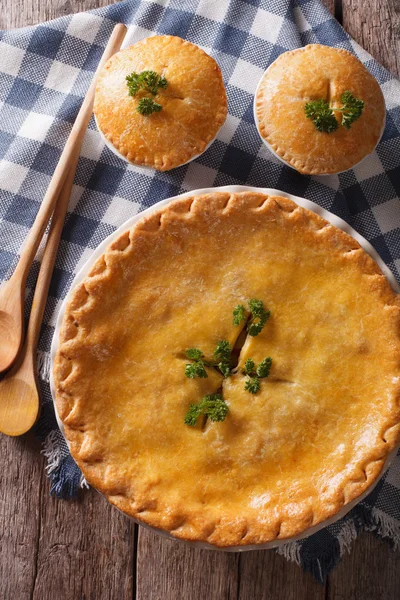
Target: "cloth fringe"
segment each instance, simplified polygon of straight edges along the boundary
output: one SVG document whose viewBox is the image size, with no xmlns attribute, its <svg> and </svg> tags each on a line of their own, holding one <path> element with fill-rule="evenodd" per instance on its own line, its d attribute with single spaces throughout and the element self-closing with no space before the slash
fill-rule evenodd
<svg viewBox="0 0 400 600">
<path fill-rule="evenodd" d="M 283 555 L 287 560 L 295 563 L 300 566 L 301 564 L 300 550 L 301 546 L 298 542 L 288 542 L 276 550 L 278 554 Z"/>
<path fill-rule="evenodd" d="M 351 512 L 341 527 L 340 532 L 332 536 L 332 545 L 328 544 L 324 552 L 315 553 L 306 550 L 307 538 L 296 542 L 290 542 L 277 549 L 277 553 L 284 556 L 287 560 L 295 563 L 312 574 L 315 579 L 321 583 L 325 581 L 327 575 L 337 563 L 343 555 L 350 552 L 353 543 L 361 531 L 366 530 L 371 532 L 384 539 L 388 539 L 394 550 L 400 550 L 400 525 L 396 520 L 377 508 L 366 506 L 361 502 Z"/>
<path fill-rule="evenodd" d="M 337 539 L 339 543 L 340 549 L 340 557 L 344 555 L 345 553 L 349 553 L 351 549 L 352 543 L 356 540 L 358 533 L 355 524 L 353 520 L 348 520 L 343 526 L 341 530 L 337 536 Z"/>
<path fill-rule="evenodd" d="M 53 430 L 48 434 L 43 443 L 43 448 L 41 452 L 45 457 L 47 461 L 46 472 L 49 475 L 59 468 L 61 461 L 63 457 L 63 452 L 60 444 L 59 433 L 57 430 Z"/>
<path fill-rule="evenodd" d="M 81 476 L 80 483 L 79 485 L 80 489 L 89 489 L 90 487 L 85 478 L 83 474 Z"/>
<path fill-rule="evenodd" d="M 47 383 L 50 381 L 51 361 L 49 352 L 37 351 L 37 366 L 39 378 Z"/>
<path fill-rule="evenodd" d="M 353 542 L 357 537 L 357 530 L 353 520 L 350 520 L 345 523 L 337 536 L 337 540 L 339 544 L 340 552 L 340 558 L 345 553 L 349 553 Z M 297 542 L 290 542 L 277 549 L 277 553 L 283 555 L 288 561 L 295 562 L 299 567 L 302 563 L 301 550 L 301 543 Z M 320 570 L 319 566 L 318 570 Z"/>
<path fill-rule="evenodd" d="M 332 543 L 323 548 L 319 548 L 319 552 L 314 552 L 307 550 L 305 545 L 303 545 L 302 541 L 290 542 L 278 549 L 277 552 L 285 557 L 288 561 L 295 562 L 298 566 L 302 567 L 305 572 L 310 572 L 314 579 L 320 583 L 324 583 L 328 574 L 336 565 L 342 555 L 342 552 L 336 538 L 332 536 Z M 307 538 L 303 540 L 306 542 Z"/>
<path fill-rule="evenodd" d="M 391 544 L 394 550 L 400 550 L 400 525 L 398 521 L 377 508 L 365 507 L 362 504 L 357 507 L 360 512 L 362 524 L 365 530 L 373 532 L 382 538 L 389 538 Z"/>
<path fill-rule="evenodd" d="M 77 497 L 79 489 L 83 487 L 89 487 L 69 452 L 65 441 L 61 433 L 58 429 L 53 429 L 45 438 L 43 442 L 43 448 L 41 452 L 45 457 L 47 461 L 46 472 L 51 484 L 50 489 L 50 494 L 63 499 L 71 499 Z"/>
</svg>

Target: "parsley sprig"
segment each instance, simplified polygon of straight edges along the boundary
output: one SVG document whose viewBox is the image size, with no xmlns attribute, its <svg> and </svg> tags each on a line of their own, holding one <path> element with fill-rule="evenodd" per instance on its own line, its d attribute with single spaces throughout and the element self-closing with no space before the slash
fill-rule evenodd
<svg viewBox="0 0 400 600">
<path fill-rule="evenodd" d="M 236 363 L 232 358 L 233 349 L 228 340 L 223 339 L 218 341 L 211 360 L 207 358 L 201 349 L 193 347 L 186 350 L 184 355 L 192 362 L 185 364 L 185 374 L 189 379 L 209 377 L 205 367 L 211 367 L 218 370 L 226 379 L 233 373 L 237 372 Z M 248 335 L 253 337 L 259 334 L 270 316 L 270 311 L 265 308 L 264 303 L 260 300 L 253 298 L 248 301 L 248 309 L 242 304 L 237 305 L 233 311 L 233 325 L 239 326 L 242 321 L 246 322 Z M 228 407 L 220 393 L 205 395 L 198 404 L 191 404 L 184 420 L 185 424 L 192 426 L 196 425 L 199 416 L 204 415 L 214 421 L 223 421 L 228 413 Z M 269 376 L 273 358 L 267 356 L 257 367 L 252 359 L 246 359 L 243 372 L 246 376 L 244 389 L 255 395 L 260 390 L 261 384 L 260 380 Z"/>
<path fill-rule="evenodd" d="M 139 113 L 145 116 L 148 116 L 154 112 L 158 112 L 162 110 L 162 105 L 161 105 L 153 100 L 153 99 L 145 97 L 145 98 L 140 99 L 136 109 Z"/>
<path fill-rule="evenodd" d="M 312 120 L 317 130 L 321 132 L 331 133 L 339 128 L 339 123 L 335 116 L 334 112 L 341 112 L 342 116 L 341 123 L 347 130 L 351 128 L 352 123 L 360 117 L 363 111 L 364 106 L 364 102 L 356 98 L 351 92 L 347 90 L 341 96 L 342 107 L 332 108 L 329 103 L 322 99 L 311 101 L 305 104 L 305 111 L 306 117 Z"/>
<path fill-rule="evenodd" d="M 133 72 L 126 77 L 129 93 L 129 95 L 134 96 L 141 90 L 151 93 L 154 97 L 157 94 L 159 89 L 165 89 L 168 84 L 166 78 L 157 74 L 155 71 L 149 70 L 145 70 L 139 73 Z"/>
<path fill-rule="evenodd" d="M 337 129 L 339 125 L 337 120 L 329 103 L 322 99 L 317 100 L 306 103 L 305 108 L 306 117 L 312 120 L 317 130 L 321 132 L 331 133 Z"/>
<path fill-rule="evenodd" d="M 220 371 L 225 378 L 229 377 L 231 370 L 231 356 L 232 350 L 231 346 L 227 340 L 220 340 L 217 344 L 217 346 L 214 352 L 214 356 L 218 362 L 217 366 Z"/>
<path fill-rule="evenodd" d="M 252 317 L 248 324 L 247 329 L 249 335 L 253 337 L 257 336 L 262 330 L 265 324 L 270 316 L 270 311 L 265 309 L 263 302 L 260 300 L 254 299 L 249 300 L 249 307 Z"/>
<path fill-rule="evenodd" d="M 343 109 L 334 109 L 342 112 L 342 124 L 346 129 L 350 129 L 352 123 L 360 117 L 362 113 L 364 106 L 364 102 L 354 97 L 349 91 L 345 91 L 341 96 L 341 100 L 343 104 Z"/>
<path fill-rule="evenodd" d="M 200 349 L 194 348 L 190 348 L 186 350 L 185 354 L 187 358 L 194 362 L 185 365 L 185 375 L 189 378 L 193 378 L 197 377 L 204 378 L 208 377 L 205 366 L 217 368 L 225 378 L 229 376 L 231 371 L 231 360 L 232 348 L 227 340 L 220 340 L 217 344 L 216 348 L 213 354 L 214 360 L 206 360 L 204 353 Z"/>
<path fill-rule="evenodd" d="M 202 378 L 207 378 L 208 376 L 205 368 L 205 364 L 202 359 L 198 359 L 191 363 L 186 364 L 185 369 L 185 374 L 187 378 L 193 379 L 197 377 Z"/>
<path fill-rule="evenodd" d="M 156 96 L 159 90 L 167 87 L 168 83 L 165 77 L 158 74 L 154 71 L 150 70 L 145 70 L 139 73 L 133 72 L 126 77 L 129 95 L 134 97 L 141 91 Z M 146 97 L 142 97 L 139 102 L 136 109 L 141 115 L 148 116 L 154 112 L 158 112 L 162 110 L 162 105 L 156 102 L 152 98 Z"/>
<path fill-rule="evenodd" d="M 247 327 L 248 334 L 253 337 L 257 336 L 262 330 L 270 315 L 270 311 L 265 308 L 262 300 L 252 299 L 248 302 L 249 307 L 249 311 L 252 317 L 248 320 Z M 238 304 L 233 311 L 233 325 L 238 326 L 242 321 L 247 319 L 245 306 L 241 304 Z"/>
<path fill-rule="evenodd" d="M 244 389 L 255 395 L 260 389 L 260 379 L 265 378 L 269 376 L 272 364 L 272 357 L 267 357 L 256 367 L 254 361 L 250 358 L 246 360 L 244 367 L 243 374 L 247 375 Z"/>
<path fill-rule="evenodd" d="M 241 322 L 241 321 L 246 320 L 246 310 L 244 305 L 240 304 L 238 305 L 237 305 L 233 311 L 233 325 L 235 326 L 239 326 Z"/>
<path fill-rule="evenodd" d="M 190 426 L 195 426 L 197 422 L 198 417 L 203 414 L 209 418 L 213 422 L 224 421 L 229 409 L 228 405 L 225 402 L 221 394 L 211 394 L 209 395 L 205 395 L 198 404 L 191 404 L 188 411 L 185 416 L 184 423 Z"/>
</svg>

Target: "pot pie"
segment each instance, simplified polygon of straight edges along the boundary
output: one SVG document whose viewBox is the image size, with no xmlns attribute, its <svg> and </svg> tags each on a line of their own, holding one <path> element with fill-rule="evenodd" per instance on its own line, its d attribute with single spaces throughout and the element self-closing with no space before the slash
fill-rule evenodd
<svg viewBox="0 0 400 600">
<path fill-rule="evenodd" d="M 98 128 L 112 148 L 130 162 L 163 171 L 180 166 L 203 152 L 214 138 L 225 120 L 227 112 L 227 98 L 220 69 L 215 60 L 197 46 L 178 37 L 166 35 L 146 38 L 112 56 L 105 65 L 98 78 L 94 103 L 94 112 Z"/>
<path fill-rule="evenodd" d="M 381 136 L 385 121 L 385 106 L 382 92 L 377 81 L 357 58 L 347 51 L 317 44 L 313 44 L 296 50 L 283 53 L 267 70 L 260 81 L 255 98 L 255 120 L 262 139 L 279 158 L 303 174 L 327 174 L 338 173 L 351 168 L 374 150 Z"/>
<path fill-rule="evenodd" d="M 73 291 L 64 316 L 54 368 L 56 404 L 72 454 L 89 483 L 106 495 L 109 501 L 130 516 L 183 540 L 204 541 L 219 547 L 243 546 L 290 538 L 331 517 L 366 490 L 380 476 L 386 457 L 400 439 L 400 303 L 378 266 L 353 238 L 289 199 L 251 192 L 215 193 L 177 199 L 121 235 L 98 260 L 85 280 Z M 201 418 L 189 425 L 184 416 L 205 397 L 209 398 L 218 391 L 226 408 L 224 419 Z M 222 339 L 239 348 L 238 365 L 226 377 L 209 362 Z M 237 315 L 240 305 L 246 312 L 249 302 L 262 302 L 270 315 L 256 335 Z M 244 371 L 251 361 L 258 365 L 272 356 L 269 375 L 263 374 L 258 392 L 247 391 Z M 189 349 L 202 349 L 206 377 L 188 377 Z"/>
</svg>

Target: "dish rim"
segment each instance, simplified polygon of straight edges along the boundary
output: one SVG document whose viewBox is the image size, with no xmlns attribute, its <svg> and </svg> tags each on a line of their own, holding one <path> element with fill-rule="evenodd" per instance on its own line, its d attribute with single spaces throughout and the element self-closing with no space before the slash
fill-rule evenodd
<svg viewBox="0 0 400 600">
<path fill-rule="evenodd" d="M 262 135 L 260 131 L 256 108 L 256 101 L 262 81 L 269 70 L 273 65 L 285 52 L 284 52 L 275 59 L 267 68 L 263 73 L 257 85 L 253 100 L 253 116 L 259 137 L 270 152 L 282 163 L 299 173 L 301 172 L 275 152 L 270 144 Z M 347 169 L 330 173 L 319 173 L 311 174 L 301 173 L 302 175 L 306 176 L 327 177 L 342 174 L 360 165 L 363 161 L 374 153 L 382 138 L 386 126 L 387 112 L 385 99 L 384 98 L 385 109 L 384 118 L 378 140 L 372 151 L 364 156 L 362 159 Z M 296 49 L 286 51 L 289 52 L 293 52 L 297 50 L 304 50 L 307 46 L 303 46 Z M 381 87 L 378 82 L 379 87 Z M 357 60 L 359 60 L 357 56 Z"/>
<path fill-rule="evenodd" d="M 354 238 L 375 261 L 381 269 L 383 274 L 388 280 L 392 288 L 396 293 L 400 294 L 400 286 L 392 272 L 371 244 L 344 220 L 310 200 L 272 188 L 261 188 L 253 186 L 234 185 L 197 189 L 162 200 L 130 217 L 108 236 L 93 250 L 91 254 L 75 275 L 68 292 L 61 304 L 57 317 L 50 350 L 50 389 L 57 423 L 69 449 L 69 443 L 65 435 L 63 424 L 58 414 L 55 396 L 55 390 L 53 372 L 55 358 L 59 343 L 59 335 L 67 304 L 75 287 L 83 281 L 99 257 L 106 251 L 107 247 L 123 233 L 131 228 L 144 217 L 148 217 L 171 202 L 188 197 L 218 192 L 238 193 L 247 191 L 288 198 L 304 208 L 312 211 L 324 218 L 329 222 Z M 209 543 L 198 541 L 190 542 L 175 537 L 168 532 L 148 525 L 121 511 L 127 518 L 131 519 L 136 523 L 169 539 L 202 549 L 207 549 L 225 552 L 239 552 L 277 548 L 289 543 L 303 539 L 340 520 L 357 504 L 363 500 L 375 487 L 389 467 L 396 455 L 400 447 L 400 443 L 393 451 L 389 453 L 379 476 L 363 493 L 344 507 L 335 515 L 310 528 L 295 536 L 281 540 L 275 540 L 262 544 L 254 544 L 246 546 L 217 547 Z M 99 493 L 104 496 L 98 489 L 94 488 Z"/>
</svg>

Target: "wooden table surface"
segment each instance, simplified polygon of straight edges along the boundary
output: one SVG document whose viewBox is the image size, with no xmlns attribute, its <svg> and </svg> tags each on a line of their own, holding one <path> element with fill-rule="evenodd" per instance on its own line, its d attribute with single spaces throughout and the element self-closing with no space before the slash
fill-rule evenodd
<svg viewBox="0 0 400 600">
<path fill-rule="evenodd" d="M 44 459 L 40 452 L 40 446 L 31 433 L 21 438 L 11 439 L 0 435 L 0 600 L 122 600 L 134 598 L 138 600 L 372 600 L 398 600 L 400 596 L 400 552 L 393 552 L 388 544 L 367 533 L 362 534 L 324 585 L 317 584 L 311 576 L 273 551 L 260 551 L 241 554 L 215 552 L 190 548 L 181 543 L 166 540 L 143 528 L 137 526 L 108 504 L 106 500 L 93 490 L 83 493 L 79 501 L 69 502 L 50 498 Z M 400 75 L 400 0 L 324 0 L 351 35 L 393 73 Z M 108 0 L 0 0 L 0 28 L 10 28 L 28 25 L 67 14 L 110 4 Z"/>
</svg>

